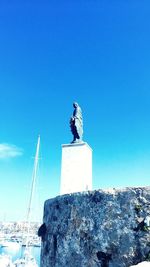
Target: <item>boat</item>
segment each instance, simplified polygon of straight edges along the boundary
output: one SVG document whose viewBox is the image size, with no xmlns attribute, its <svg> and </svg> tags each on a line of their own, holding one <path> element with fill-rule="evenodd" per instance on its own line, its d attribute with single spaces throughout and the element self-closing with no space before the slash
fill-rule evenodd
<svg viewBox="0 0 150 267">
<path fill-rule="evenodd" d="M 28 246 L 37 247 L 41 247 L 41 241 L 39 237 L 34 235 L 31 235 L 30 238 L 30 242 L 29 240 Z M 25 247 L 26 247 L 26 244 L 25 237 L 22 242 L 22 246 Z"/>
<path fill-rule="evenodd" d="M 14 266 L 15 267 L 38 267 L 38 265 L 35 259 L 32 254 L 31 250 L 30 241 L 30 233 L 31 215 L 31 210 L 33 199 L 35 188 L 36 179 L 37 173 L 38 164 L 39 156 L 40 140 L 40 136 L 39 135 L 36 150 L 34 165 L 32 177 L 31 193 L 30 194 L 28 210 L 27 217 L 27 234 L 26 239 L 24 252 L 22 257 L 18 259 L 13 262 Z M 1 267 L 1 264 L 0 266 Z"/>
<path fill-rule="evenodd" d="M 32 255 L 31 251 L 28 250 L 30 249 L 26 250 L 25 249 L 24 255 L 23 257 L 18 259 L 12 264 L 15 264 L 11 267 L 38 267 L 38 265 L 35 259 Z"/>
<path fill-rule="evenodd" d="M 15 266 L 12 262 L 12 260 L 10 256 L 5 254 L 1 254 L 0 257 L 0 267 L 15 267 Z"/>
<path fill-rule="evenodd" d="M 12 249 L 13 250 L 18 250 L 20 248 L 21 244 L 19 242 L 11 240 L 12 239 L 9 240 L 5 239 L 7 240 L 3 240 L 0 244 L 0 245 L 3 249 L 3 247 L 8 247 Z"/>
</svg>

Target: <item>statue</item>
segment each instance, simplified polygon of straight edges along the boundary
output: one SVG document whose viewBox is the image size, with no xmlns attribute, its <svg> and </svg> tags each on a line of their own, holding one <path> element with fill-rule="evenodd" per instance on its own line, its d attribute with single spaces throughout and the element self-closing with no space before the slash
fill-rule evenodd
<svg viewBox="0 0 150 267">
<path fill-rule="evenodd" d="M 71 131 L 73 135 L 73 141 L 70 143 L 75 143 L 80 142 L 78 143 L 82 142 L 83 128 L 82 111 L 78 104 L 79 103 L 74 102 L 73 105 L 74 109 L 73 114 L 70 120 L 70 125 Z"/>
</svg>

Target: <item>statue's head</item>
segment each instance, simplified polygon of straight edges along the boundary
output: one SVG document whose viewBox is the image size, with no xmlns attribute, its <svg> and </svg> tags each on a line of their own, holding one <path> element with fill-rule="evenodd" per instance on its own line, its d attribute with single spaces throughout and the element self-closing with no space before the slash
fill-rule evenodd
<svg viewBox="0 0 150 267">
<path fill-rule="evenodd" d="M 77 102 L 74 102 L 73 105 L 74 109 L 75 108 L 79 106 Z"/>
</svg>

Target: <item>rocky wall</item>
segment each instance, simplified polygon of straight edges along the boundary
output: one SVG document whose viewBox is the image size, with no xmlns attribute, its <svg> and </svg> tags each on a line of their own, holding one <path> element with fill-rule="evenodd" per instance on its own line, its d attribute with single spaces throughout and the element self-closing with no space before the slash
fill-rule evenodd
<svg viewBox="0 0 150 267">
<path fill-rule="evenodd" d="M 41 259 L 41 267 L 128 267 L 146 260 L 150 260 L 150 229 L 149 225 L 150 213 L 150 187 L 139 188 L 125 188 L 121 190 L 117 189 L 103 190 L 99 190 L 60 196 L 45 201 L 43 225 L 40 234 L 42 238 Z"/>
</svg>

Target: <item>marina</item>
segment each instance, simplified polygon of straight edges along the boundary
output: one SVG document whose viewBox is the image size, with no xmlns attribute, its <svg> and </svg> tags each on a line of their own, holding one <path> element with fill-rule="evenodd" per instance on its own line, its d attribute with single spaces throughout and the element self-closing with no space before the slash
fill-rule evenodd
<svg viewBox="0 0 150 267">
<path fill-rule="evenodd" d="M 30 230 L 28 234 L 27 231 L 27 222 L 6 222 L 0 223 L 0 267 L 16 267 L 20 266 L 24 267 L 25 266 L 30 267 L 39 266 L 40 262 L 40 253 L 41 243 L 40 239 L 37 234 L 38 229 L 40 224 L 38 223 L 31 222 L 30 225 Z M 32 262 L 32 265 L 30 264 L 23 265 L 24 256 L 27 252 L 27 248 L 30 255 L 30 262 Z M 26 246 L 26 241 L 28 238 L 28 246 Z M 36 261 L 36 266 L 33 261 Z M 19 261 L 23 263 L 20 265 Z"/>
<path fill-rule="evenodd" d="M 0 266 L 2 267 L 9 266 L 9 261 L 10 263 L 13 262 L 13 264 L 16 260 L 22 258 L 22 255 L 23 257 L 25 251 L 25 247 L 20 246 L 19 248 L 17 247 L 8 246 L 6 247 L 0 247 Z M 32 246 L 31 248 L 31 252 L 36 261 L 39 267 L 40 263 L 40 247 L 36 247 Z M 14 265 L 12 265 L 12 267 L 14 267 Z M 11 267 L 11 264 L 10 266 Z"/>
<path fill-rule="evenodd" d="M 32 178 L 31 192 L 30 194 L 29 203 L 26 222 L 22 223 L 14 223 L 6 224 L 6 225 L 2 223 L 2 227 L 0 233 L 0 249 L 1 247 L 0 267 L 37 267 L 39 266 L 38 261 L 39 263 L 39 259 L 36 259 L 34 248 L 38 249 L 39 247 L 40 250 L 40 240 L 38 236 L 37 235 L 38 224 L 36 224 L 36 227 L 32 224 L 31 219 L 31 213 L 35 188 L 35 186 L 37 171 L 39 155 L 40 141 L 40 137 L 39 135 L 37 144 L 34 164 Z M 38 250 L 38 254 L 39 254 L 39 250 Z"/>
</svg>

